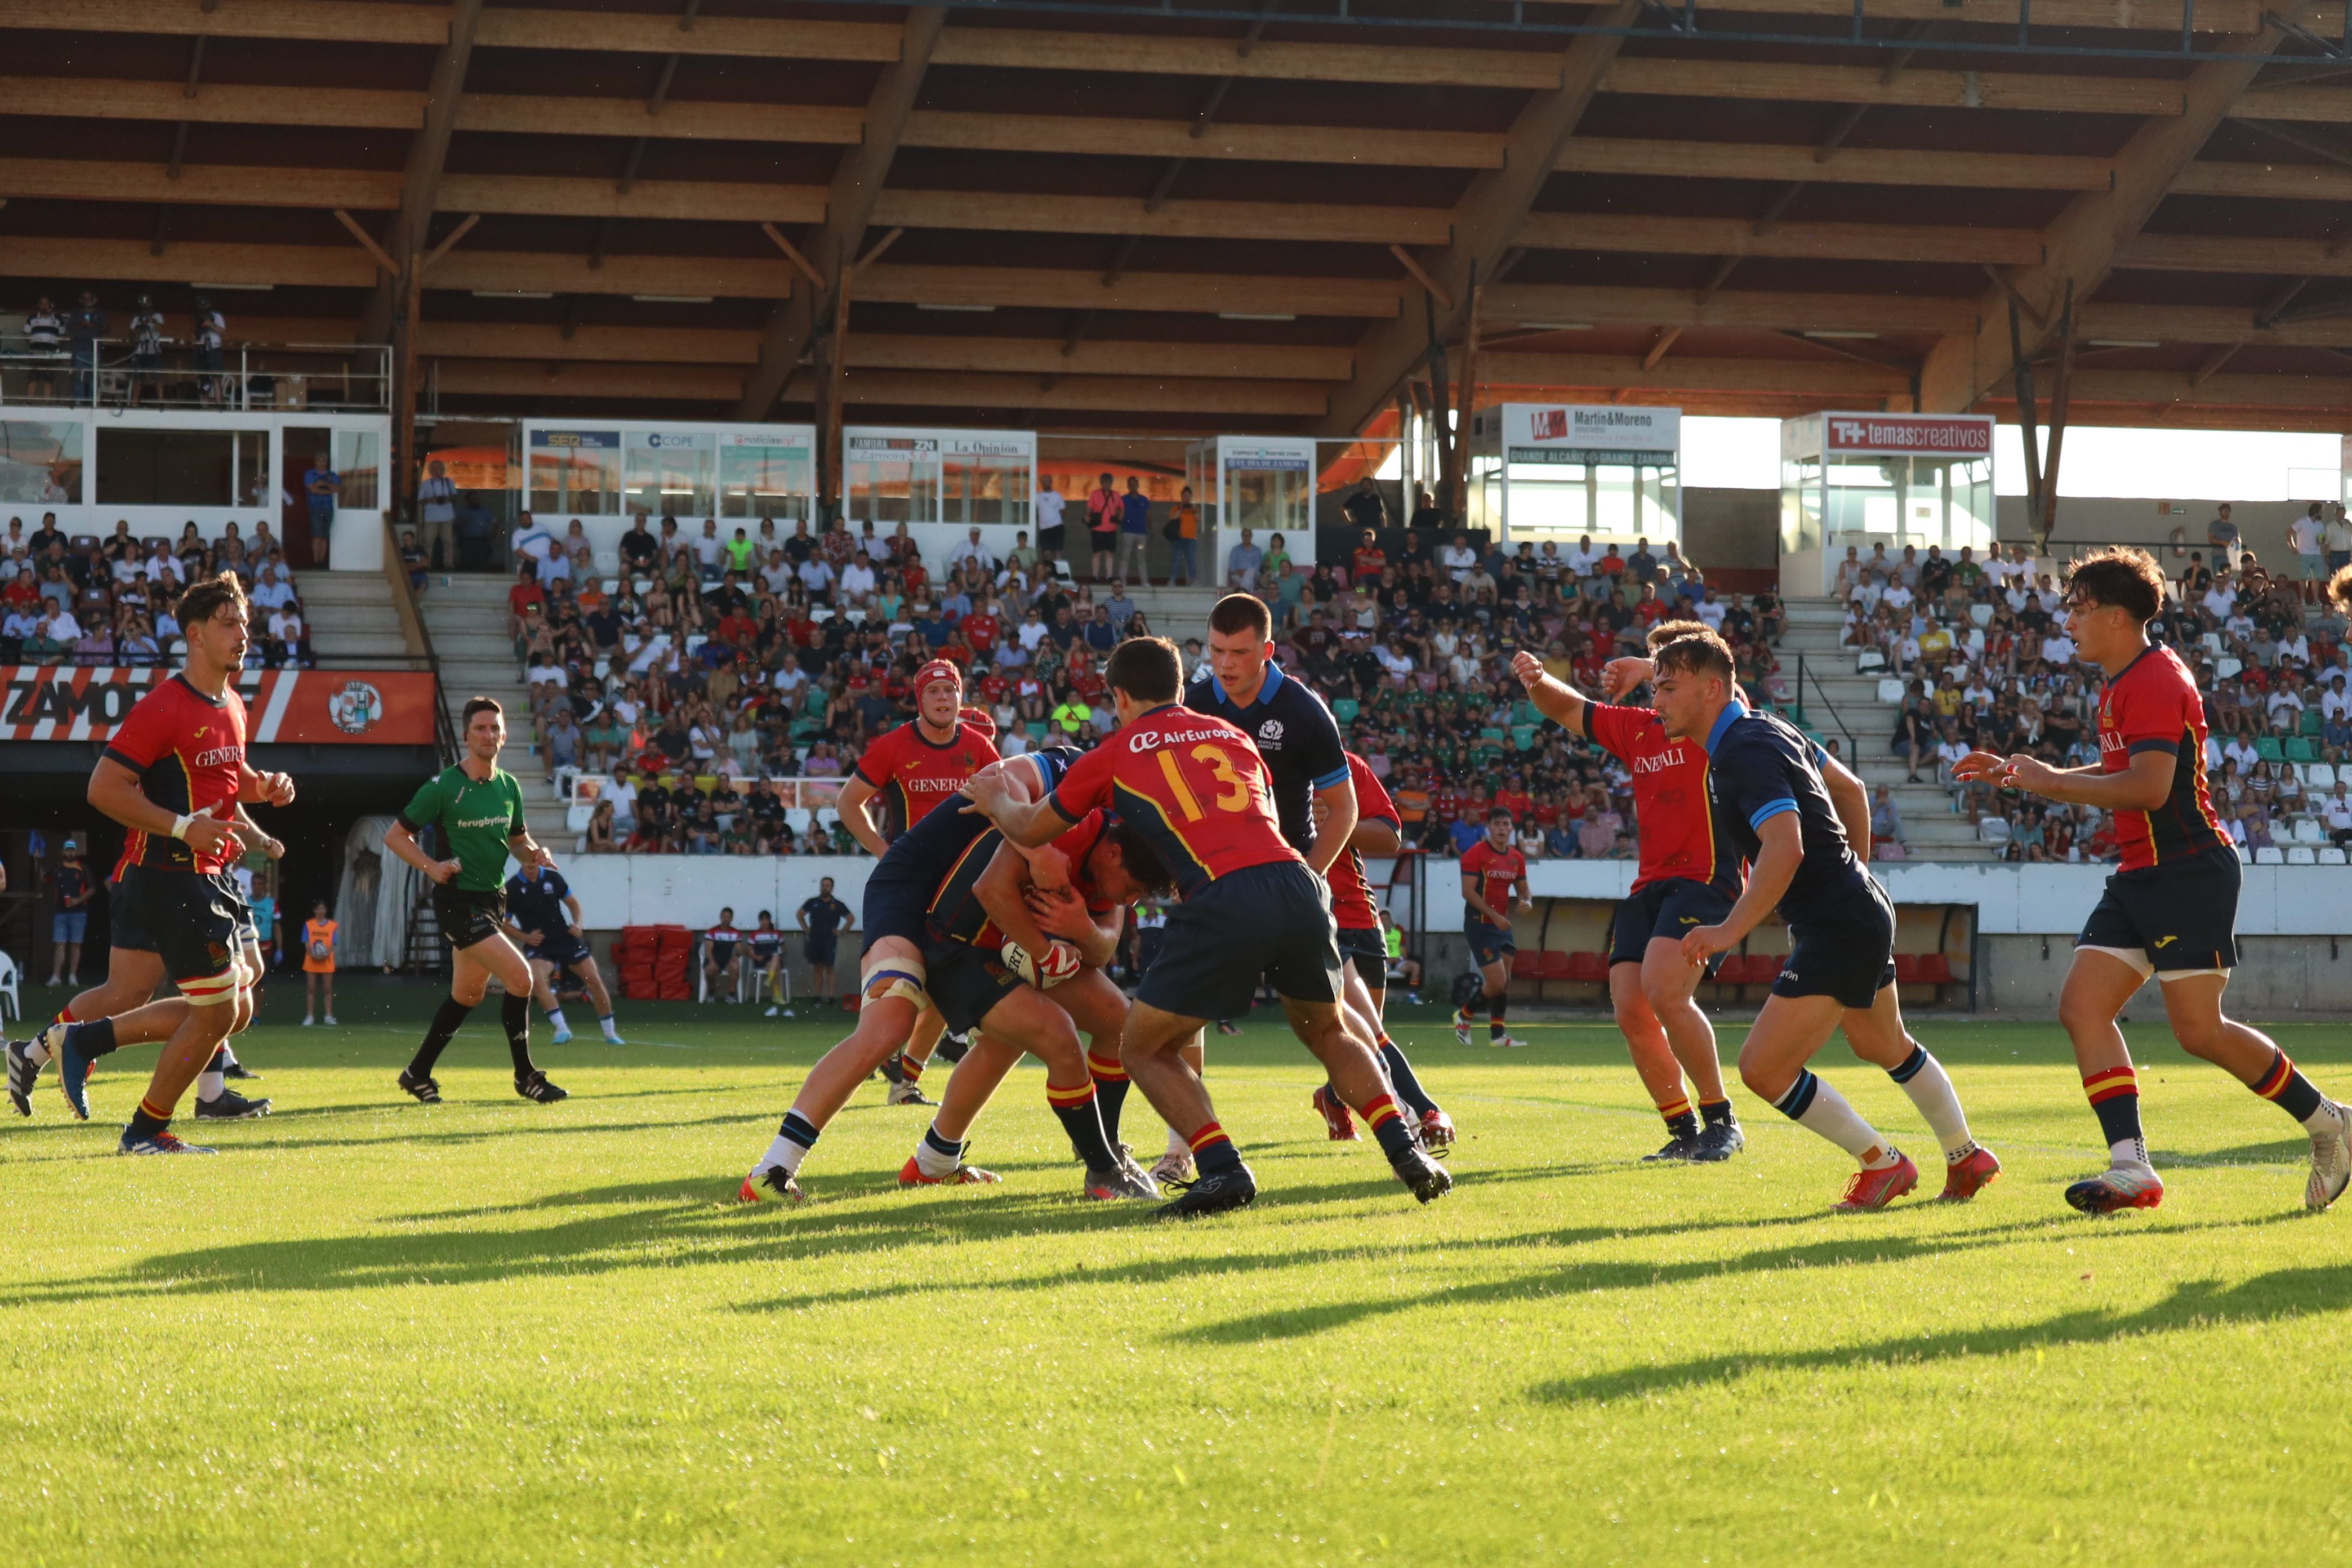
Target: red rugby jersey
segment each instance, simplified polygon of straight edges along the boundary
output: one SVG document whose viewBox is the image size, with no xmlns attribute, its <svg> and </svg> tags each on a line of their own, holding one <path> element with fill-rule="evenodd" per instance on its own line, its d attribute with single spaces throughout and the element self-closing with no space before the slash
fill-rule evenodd
<svg viewBox="0 0 2352 1568">
<path fill-rule="evenodd" d="M 1172 703 L 1140 716 L 1072 765 L 1055 791 L 1054 801 L 1063 816 L 1076 822 L 1097 808 L 1110 808 L 1143 833 L 1175 879 L 1181 896 L 1190 898 L 1218 878 L 1255 866 L 1303 859 L 1280 835 L 1266 765 L 1245 732 L 1231 723 Z"/>
<path fill-rule="evenodd" d="M 1715 835 L 1707 776 L 1708 756 L 1704 745 L 1668 737 L 1654 710 L 1587 700 L 1583 710 L 1584 736 L 1624 763 L 1632 773 L 1640 855 L 1635 890 L 1659 879 L 1682 879 L 1710 884 L 1737 898 L 1744 883 L 1738 851 Z"/>
<path fill-rule="evenodd" d="M 2152 811 L 2116 810 L 2112 815 L 2124 871 L 2172 863 L 2228 843 L 2211 805 L 2206 771 L 2207 728 L 2202 700 L 2190 672 L 2171 648 L 2152 645 L 2105 683 L 2098 701 L 2097 717 L 2102 772 L 2111 773 L 2128 770 L 2132 756 L 2149 750 L 2173 753 L 2177 765 L 2168 800 Z"/>
<path fill-rule="evenodd" d="M 217 700 L 205 695 L 177 673 L 151 689 L 131 710 L 106 744 L 103 755 L 139 773 L 142 791 L 152 804 L 179 815 L 206 815 L 226 821 L 234 818 L 246 746 L 246 714 L 243 700 L 232 684 Z M 197 853 L 183 840 L 132 831 L 126 846 L 123 864 L 213 874 L 226 868 L 228 856 Z"/>
<path fill-rule="evenodd" d="M 1497 851 L 1489 838 L 1483 837 L 1460 858 L 1459 868 L 1464 875 L 1480 878 L 1482 897 L 1487 908 L 1503 916 L 1507 927 L 1514 903 L 1513 886 L 1528 875 L 1525 858 L 1517 847 Z M 1490 924 L 1475 910 L 1465 905 L 1465 922 Z"/>
<path fill-rule="evenodd" d="M 1336 926 L 1342 931 L 1378 930 L 1378 911 L 1360 854 L 1350 847 L 1331 865 L 1328 881 Z M 1401 831 L 1402 821 L 1397 808 L 1381 783 L 1360 755 L 1348 752 L 1347 758 L 1357 802 L 1359 821 L 1385 821 Z"/>
<path fill-rule="evenodd" d="M 911 828 L 936 806 L 959 792 L 979 769 L 999 759 L 992 739 L 992 721 L 984 731 L 968 710 L 950 741 L 937 745 L 926 740 L 917 721 L 904 723 L 873 742 L 859 759 L 856 774 L 877 791 L 886 794 L 895 788 L 903 803 L 906 826 Z"/>
<path fill-rule="evenodd" d="M 990 949 L 1002 947 L 1006 934 L 994 923 L 974 892 L 975 885 L 1004 841 L 1001 833 L 992 828 L 974 841 L 943 878 L 928 909 L 928 923 L 934 937 Z M 1051 842 L 1067 858 L 1071 886 L 1097 920 L 1116 907 L 1090 876 L 1087 859 L 1110 826 L 1106 812 L 1094 811 Z"/>
</svg>

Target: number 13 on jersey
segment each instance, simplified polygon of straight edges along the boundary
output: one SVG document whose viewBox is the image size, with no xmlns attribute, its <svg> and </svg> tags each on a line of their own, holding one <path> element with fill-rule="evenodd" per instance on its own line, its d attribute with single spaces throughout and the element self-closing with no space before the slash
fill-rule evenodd
<svg viewBox="0 0 2352 1568">
<path fill-rule="evenodd" d="M 1210 801 L 1219 810 L 1234 813 L 1246 812 L 1262 800 L 1256 792 L 1261 781 L 1255 769 L 1246 778 L 1237 772 L 1233 759 L 1224 747 L 1205 742 L 1190 747 L 1189 758 L 1208 769 L 1215 790 Z M 1157 752 L 1160 772 L 1170 787 L 1174 802 L 1188 822 L 1201 822 L 1206 815 L 1200 797 L 1178 764 L 1176 752 L 1172 749 Z"/>
</svg>

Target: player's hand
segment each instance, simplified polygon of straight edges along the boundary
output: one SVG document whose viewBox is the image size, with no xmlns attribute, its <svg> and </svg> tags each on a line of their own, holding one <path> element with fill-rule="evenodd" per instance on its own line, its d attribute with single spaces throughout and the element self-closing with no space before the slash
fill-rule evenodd
<svg viewBox="0 0 2352 1568">
<path fill-rule="evenodd" d="M 1051 843 L 1026 853 L 1026 858 L 1034 889 L 1045 891 L 1067 890 L 1071 888 L 1070 865 L 1067 854 Z"/>
<path fill-rule="evenodd" d="M 1516 900 L 1514 907 L 1516 912 L 1532 912 L 1534 906 L 1531 897 L 1521 897 Z"/>
<path fill-rule="evenodd" d="M 2061 778 L 2061 772 L 2031 756 L 2021 754 L 2010 758 L 2001 780 L 2005 786 L 2034 794 L 2048 795 Z"/>
<path fill-rule="evenodd" d="M 528 845 L 526 853 L 519 858 L 523 866 L 554 870 L 556 863 L 551 854 L 544 846 L 533 842 Z"/>
<path fill-rule="evenodd" d="M 1031 889 L 1024 895 L 1024 901 L 1040 930 L 1047 935 L 1076 941 L 1095 935 L 1095 924 L 1083 900 L 1073 889 Z"/>
<path fill-rule="evenodd" d="M 1602 668 L 1601 691 L 1605 700 L 1616 701 L 1653 678 L 1654 672 L 1652 662 L 1645 658 L 1624 657 L 1610 660 Z"/>
<path fill-rule="evenodd" d="M 460 863 L 454 858 L 432 863 L 425 868 L 425 874 L 436 884 L 445 886 L 450 883 L 462 868 Z"/>
<path fill-rule="evenodd" d="M 1531 692 L 1540 685 L 1547 674 L 1540 660 L 1532 652 L 1521 650 L 1513 657 L 1511 673 L 1526 689 Z"/>
<path fill-rule="evenodd" d="M 286 847 L 283 842 L 273 837 L 265 840 L 262 847 L 267 857 L 273 861 L 281 860 L 286 853 Z"/>
<path fill-rule="evenodd" d="M 1973 750 L 1952 766 L 1953 776 L 1958 782 L 1968 783 L 1989 781 L 1999 786 L 2005 786 L 2005 778 L 2010 767 L 2010 759 L 1997 753 L 1982 750 Z"/>
<path fill-rule="evenodd" d="M 1681 946 L 1685 961 L 1695 968 L 1702 968 L 1716 955 L 1727 951 L 1738 943 L 1727 926 L 1718 924 L 1696 927 L 1684 936 Z"/>
<path fill-rule="evenodd" d="M 260 774 L 260 782 L 268 803 L 281 807 L 291 805 L 296 797 L 296 786 L 291 775 L 284 773 L 271 773 Z"/>
<path fill-rule="evenodd" d="M 584 931 L 582 926 L 575 922 L 567 922 L 567 930 L 573 937 L 584 939 Z"/>
<path fill-rule="evenodd" d="M 184 835 L 184 841 L 199 855 L 226 858 L 232 858 L 242 852 L 243 841 L 235 825 L 211 816 L 198 816 L 191 820 Z"/>
</svg>

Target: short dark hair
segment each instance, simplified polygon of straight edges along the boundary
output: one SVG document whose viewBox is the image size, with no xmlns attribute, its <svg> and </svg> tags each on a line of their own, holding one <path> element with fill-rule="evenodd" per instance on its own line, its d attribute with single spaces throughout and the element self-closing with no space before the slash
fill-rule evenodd
<svg viewBox="0 0 2352 1568">
<path fill-rule="evenodd" d="M 1105 838 L 1118 847 L 1124 868 L 1147 895 L 1166 892 L 1173 887 L 1173 879 L 1150 840 L 1136 825 L 1121 819 L 1114 819 Z"/>
<path fill-rule="evenodd" d="M 1735 676 L 1731 651 L 1719 635 L 1701 624 L 1655 648 L 1652 656 L 1654 671 L 1717 677 L 1729 683 Z"/>
<path fill-rule="evenodd" d="M 1515 815 L 1507 806 L 1495 805 L 1488 811 L 1486 820 L 1490 825 L 1496 821 L 1515 821 Z"/>
<path fill-rule="evenodd" d="M 1139 702 L 1157 704 L 1176 701 L 1182 689 L 1182 666 L 1178 648 L 1165 637 L 1128 638 L 1115 648 L 1105 667 L 1104 676 L 1109 686 Z"/>
<path fill-rule="evenodd" d="M 1682 637 L 1696 634 L 1709 634 L 1712 630 L 1703 622 L 1689 617 L 1661 621 L 1652 627 L 1646 637 L 1647 646 L 1654 652 Z"/>
<path fill-rule="evenodd" d="M 1211 631 L 1231 636 L 1246 631 L 1254 631 L 1263 639 L 1270 637 L 1272 627 L 1271 613 L 1265 602 L 1252 594 L 1234 593 L 1222 597 L 1212 609 L 1208 621 Z"/>
<path fill-rule="evenodd" d="M 2067 578 L 2066 595 L 2092 605 L 2122 608 L 2142 624 L 2154 618 L 2161 606 L 2167 582 L 2163 570 L 2147 551 L 2128 546 L 2115 546 L 2096 551 L 2075 564 Z"/>
<path fill-rule="evenodd" d="M 191 627 L 212 619 L 223 608 L 232 605 L 244 605 L 247 599 L 235 574 L 222 574 L 195 582 L 182 594 L 177 608 L 177 616 L 184 627 Z"/>
<path fill-rule="evenodd" d="M 478 695 L 467 702 L 463 708 L 460 727 L 461 731 L 469 729 L 473 717 L 483 711 L 497 713 L 503 717 L 502 705 L 497 700 L 487 696 Z"/>
</svg>

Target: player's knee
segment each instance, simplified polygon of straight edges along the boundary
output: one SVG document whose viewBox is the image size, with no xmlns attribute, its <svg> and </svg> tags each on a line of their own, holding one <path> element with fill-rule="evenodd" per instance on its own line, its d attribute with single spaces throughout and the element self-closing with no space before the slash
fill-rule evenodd
<svg viewBox="0 0 2352 1568">
<path fill-rule="evenodd" d="M 2217 1060 L 2224 1052 L 2229 1037 L 2227 1020 L 2215 1016 L 2187 1019 L 2174 1019 L 2171 1028 L 2179 1044 L 2190 1055 L 2207 1060 Z"/>
<path fill-rule="evenodd" d="M 1679 979 L 1663 973 L 1654 973 L 1646 966 L 1641 978 L 1640 994 L 1651 1013 L 1662 1016 L 1670 1012 L 1679 1012 L 1688 1002 L 1689 998 Z"/>
<path fill-rule="evenodd" d="M 2062 1026 L 2071 1037 L 2107 1027 L 2113 1021 L 2112 1015 L 2105 1013 L 2099 1004 L 2090 998 L 2068 992 L 2062 994 L 2057 1008 L 2058 1019 Z"/>
</svg>

